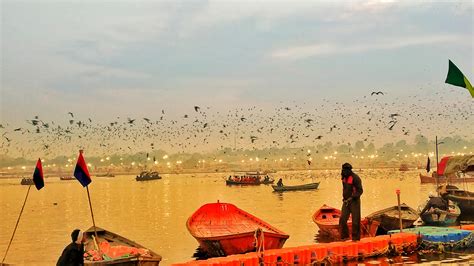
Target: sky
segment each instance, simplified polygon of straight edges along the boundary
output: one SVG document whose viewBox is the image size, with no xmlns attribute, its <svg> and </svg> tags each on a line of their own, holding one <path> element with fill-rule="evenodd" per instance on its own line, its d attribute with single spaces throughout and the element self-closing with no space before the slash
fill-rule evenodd
<svg viewBox="0 0 474 266">
<path fill-rule="evenodd" d="M 371 96 L 371 91 L 383 91 L 386 98 L 409 104 L 415 96 L 435 103 L 441 96 L 445 102 L 458 103 L 457 107 L 472 113 L 473 103 L 467 90 L 444 84 L 450 58 L 473 83 L 474 79 L 473 24 L 473 1 L 166 1 L 13 1 L 1 0 L 1 120 L 3 124 L 18 126 L 37 115 L 48 120 L 67 120 L 67 113 L 72 112 L 97 121 L 109 121 L 117 117 L 159 117 L 162 110 L 166 110 L 167 115 L 179 117 L 193 109 L 195 105 L 208 107 L 217 112 L 225 112 L 234 108 L 257 106 L 268 109 L 296 103 L 319 107 L 325 101 L 340 102 L 353 105 L 353 100 Z"/>
</svg>

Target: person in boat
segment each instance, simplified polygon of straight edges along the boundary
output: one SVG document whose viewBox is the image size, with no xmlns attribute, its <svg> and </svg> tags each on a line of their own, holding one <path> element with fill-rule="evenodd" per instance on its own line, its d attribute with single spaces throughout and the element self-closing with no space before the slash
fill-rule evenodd
<svg viewBox="0 0 474 266">
<path fill-rule="evenodd" d="M 58 260 L 56 266 L 84 266 L 84 246 L 85 238 L 83 232 L 76 228 L 71 234 L 72 243 L 66 246 Z"/>
<path fill-rule="evenodd" d="M 360 240 L 360 230 L 361 212 L 360 197 L 363 192 L 362 183 L 360 177 L 352 171 L 352 166 L 348 163 L 344 163 L 342 166 L 341 177 L 343 188 L 343 203 L 339 223 L 341 239 L 349 239 L 349 232 L 347 222 L 351 214 L 352 216 L 352 240 L 356 241 Z"/>
<path fill-rule="evenodd" d="M 282 187 L 283 185 L 283 183 L 282 178 L 280 178 L 277 183 L 277 186 Z"/>
<path fill-rule="evenodd" d="M 436 197 L 433 192 L 430 192 L 429 195 L 429 200 L 426 205 L 423 209 L 420 214 L 420 216 L 427 212 L 427 211 L 437 209 L 445 211 L 447 211 L 449 207 L 447 202 L 441 197 Z"/>
<path fill-rule="evenodd" d="M 269 181 L 269 177 L 267 174 L 264 178 L 264 182 L 268 182 Z"/>
</svg>

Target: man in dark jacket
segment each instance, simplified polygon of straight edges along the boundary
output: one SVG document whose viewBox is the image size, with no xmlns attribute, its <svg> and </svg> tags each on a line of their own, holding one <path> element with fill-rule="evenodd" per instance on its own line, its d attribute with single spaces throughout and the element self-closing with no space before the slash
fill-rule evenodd
<svg viewBox="0 0 474 266">
<path fill-rule="evenodd" d="M 63 251 L 59 259 L 58 258 L 57 266 L 84 266 L 84 241 L 85 239 L 82 232 L 78 229 L 75 229 L 71 234 L 72 241 Z"/>
<path fill-rule="evenodd" d="M 360 177 L 353 172 L 352 171 L 352 166 L 348 163 L 344 163 L 342 166 L 342 173 L 341 171 L 343 190 L 343 203 L 339 223 L 341 238 L 344 240 L 349 238 L 349 232 L 347 222 L 352 213 L 352 240 L 356 241 L 360 240 L 360 228 L 361 212 L 360 197 L 363 192 L 362 183 Z"/>
</svg>

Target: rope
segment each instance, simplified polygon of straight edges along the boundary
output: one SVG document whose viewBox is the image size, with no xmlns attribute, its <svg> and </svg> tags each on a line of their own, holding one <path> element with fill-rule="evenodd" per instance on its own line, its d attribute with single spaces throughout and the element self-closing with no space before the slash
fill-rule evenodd
<svg viewBox="0 0 474 266">
<path fill-rule="evenodd" d="M 21 217 L 23 211 L 26 204 L 27 199 L 31 188 L 31 185 L 29 185 L 28 188 L 20 213 L 15 226 L 13 233 L 8 245 L 4 256 L 2 260 L 2 264 L 3 264 L 8 253 L 9 249 L 14 237 L 16 231 Z"/>
<path fill-rule="evenodd" d="M 254 234 L 256 251 L 258 259 L 260 264 L 263 264 L 264 258 L 264 234 L 262 229 L 261 228 L 257 228 Z"/>
</svg>

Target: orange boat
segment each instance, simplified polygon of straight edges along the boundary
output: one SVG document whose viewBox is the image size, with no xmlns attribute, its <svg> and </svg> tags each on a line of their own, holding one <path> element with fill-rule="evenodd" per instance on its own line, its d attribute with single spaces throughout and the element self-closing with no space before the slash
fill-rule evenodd
<svg viewBox="0 0 474 266">
<path fill-rule="evenodd" d="M 314 213 L 312 217 L 313 221 L 317 224 L 322 234 L 325 234 L 335 240 L 340 240 L 339 223 L 339 219 L 341 215 L 341 210 L 328 206 L 324 204 L 323 206 Z M 361 237 L 371 237 L 375 236 L 379 225 L 379 222 L 365 218 L 361 220 Z M 348 222 L 349 234 L 351 236 L 352 226 L 352 222 L 350 216 Z"/>
<path fill-rule="evenodd" d="M 186 225 L 188 230 L 191 234 L 199 243 L 202 250 L 212 257 L 251 252 L 256 250 L 256 241 L 262 245 L 265 250 L 282 248 L 285 242 L 290 236 L 256 217 L 238 208 L 234 205 L 229 203 L 218 203 L 210 203 L 202 206 L 188 218 Z"/>
</svg>

